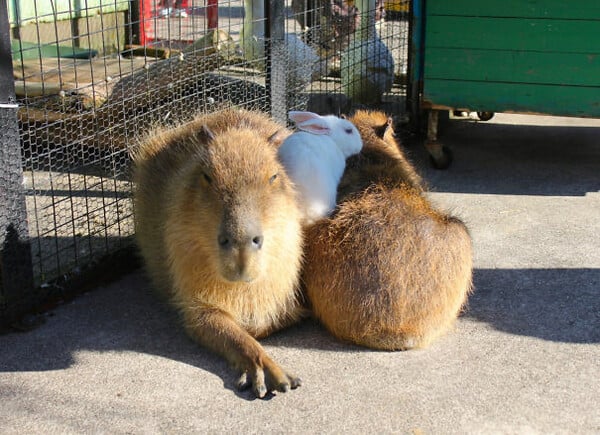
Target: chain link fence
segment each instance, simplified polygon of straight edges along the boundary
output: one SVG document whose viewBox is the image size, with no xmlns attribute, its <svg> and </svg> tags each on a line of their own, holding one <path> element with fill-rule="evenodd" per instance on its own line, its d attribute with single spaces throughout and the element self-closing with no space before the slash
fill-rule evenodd
<svg viewBox="0 0 600 435">
<path fill-rule="evenodd" d="M 363 107 L 382 109 L 403 120 L 408 46 L 408 3 L 402 0 L 290 0 L 282 1 L 234 0 L 15 0 L 0 0 L 2 58 L 0 76 L 7 94 L 0 95 L 0 226 L 0 324 L 8 323 L 49 300 L 56 300 L 81 288 L 82 277 L 109 275 L 116 265 L 137 264 L 133 247 L 134 215 L 132 209 L 129 153 L 138 139 L 157 125 L 183 122 L 199 111 L 214 111 L 231 106 L 263 110 L 285 123 L 290 109 L 339 114 Z"/>
</svg>

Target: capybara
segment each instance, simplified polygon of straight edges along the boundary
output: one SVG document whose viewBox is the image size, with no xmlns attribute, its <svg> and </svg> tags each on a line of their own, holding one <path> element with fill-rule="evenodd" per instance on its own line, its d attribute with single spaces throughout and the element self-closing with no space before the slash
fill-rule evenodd
<svg viewBox="0 0 600 435">
<path fill-rule="evenodd" d="M 338 190 L 338 202 L 342 202 L 346 196 L 362 191 L 372 184 L 383 183 L 391 188 L 403 184 L 410 186 L 420 191 L 425 191 L 425 183 L 408 159 L 396 140 L 394 131 L 392 127 L 392 120 L 382 112 L 360 110 L 355 113 L 351 120 L 358 128 L 364 144 L 362 151 L 346 160 L 346 169 L 340 182 Z"/>
<path fill-rule="evenodd" d="M 293 186 L 276 157 L 277 144 L 273 140 L 291 133 L 259 112 L 227 109 L 213 114 L 198 115 L 191 122 L 169 129 L 159 129 L 142 141 L 134 156 L 136 236 L 148 272 L 156 287 L 167 294 L 179 310 L 188 333 L 203 346 L 224 356 L 241 375 L 237 383 L 238 388 L 252 387 L 258 398 L 271 391 L 286 391 L 300 386 L 300 379 L 283 370 L 268 355 L 256 340 L 298 320 L 305 314 L 299 282 L 302 253 L 301 215 Z"/>
<path fill-rule="evenodd" d="M 425 346 L 450 328 L 465 302 L 471 288 L 472 262 L 471 240 L 465 225 L 458 219 L 435 209 L 424 196 L 421 179 L 399 148 L 382 113 L 359 111 L 351 119 L 361 134 L 364 144 L 362 153 L 349 159 L 340 187 L 345 192 L 339 195 L 338 209 L 330 218 L 319 221 L 307 230 L 303 281 L 315 315 L 333 335 L 343 340 L 376 349 L 401 350 Z"/>
</svg>

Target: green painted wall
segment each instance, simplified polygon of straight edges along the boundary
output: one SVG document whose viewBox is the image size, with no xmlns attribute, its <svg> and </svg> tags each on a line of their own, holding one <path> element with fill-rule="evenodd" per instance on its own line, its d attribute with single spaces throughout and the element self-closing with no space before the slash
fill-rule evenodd
<svg viewBox="0 0 600 435">
<path fill-rule="evenodd" d="M 47 22 L 67 20 L 79 17 L 91 16 L 99 14 L 105 14 L 128 10 L 130 4 L 130 0 L 19 0 L 8 0 L 9 19 L 12 26 L 38 22 Z"/>
<path fill-rule="evenodd" d="M 95 50 L 102 55 L 120 51 L 124 48 L 126 32 L 126 12 L 131 6 L 130 0 L 8 0 L 8 6 L 13 38 L 13 60 L 54 57 L 58 54 L 80 52 L 79 48 Z"/>
<path fill-rule="evenodd" d="M 554 0 L 488 0 L 483 2 L 474 0 L 427 0 L 425 4 L 425 33 L 423 99 L 425 105 L 492 111 L 517 111 L 579 116 L 600 117 L 600 0 L 574 0 L 569 2 Z"/>
</svg>

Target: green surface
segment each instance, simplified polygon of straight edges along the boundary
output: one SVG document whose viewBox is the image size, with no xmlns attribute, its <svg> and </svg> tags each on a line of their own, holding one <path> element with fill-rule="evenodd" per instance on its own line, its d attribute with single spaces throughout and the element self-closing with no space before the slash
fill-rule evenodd
<svg viewBox="0 0 600 435">
<path fill-rule="evenodd" d="M 455 1 L 429 0 L 426 4 L 423 95 L 427 105 L 490 111 L 534 112 L 561 115 L 600 117 L 600 0 L 567 2 L 554 0 L 499 1 L 495 0 L 480 2 L 461 0 Z"/>
<path fill-rule="evenodd" d="M 423 99 L 426 105 L 442 106 L 475 110 L 500 112 L 504 111 L 521 112 L 548 113 L 555 115 L 590 117 L 600 117 L 600 87 L 554 86 L 535 84 L 517 83 L 478 82 L 472 81 L 427 79 Z"/>
<path fill-rule="evenodd" d="M 492 18 L 441 16 L 428 16 L 426 22 L 426 32 L 425 43 L 427 47 L 481 48 L 495 50 L 515 50 L 596 54 L 600 52 L 600 20 L 552 20 L 521 18 Z"/>
<path fill-rule="evenodd" d="M 8 0 L 8 6 L 9 18 L 11 25 L 41 22 L 50 22 L 109 13 L 128 10 L 130 6 L 130 0 L 34 0 Z"/>
<path fill-rule="evenodd" d="M 455 79 L 481 81 L 548 84 L 584 86 L 600 86 L 600 55 L 592 55 L 577 53 L 557 53 L 512 51 L 508 50 L 496 51 L 473 49 L 434 48 L 427 48 L 427 55 L 425 65 L 425 79 Z"/>
<path fill-rule="evenodd" d="M 98 54 L 97 50 L 88 49 L 71 46 L 60 46 L 56 44 L 47 44 L 39 45 L 35 43 L 25 41 L 13 40 L 11 42 L 11 48 L 13 61 L 20 60 L 27 60 L 40 58 L 53 58 L 60 57 L 67 58 L 88 59 L 94 57 Z"/>
<path fill-rule="evenodd" d="M 465 0 L 429 0 L 427 4 L 427 15 L 446 15 L 492 17 L 517 17 L 540 18 L 583 19 L 590 19 L 590 17 L 600 17 L 600 0 L 574 0 L 570 1 L 560 0 L 487 0 L 483 1 Z"/>
</svg>

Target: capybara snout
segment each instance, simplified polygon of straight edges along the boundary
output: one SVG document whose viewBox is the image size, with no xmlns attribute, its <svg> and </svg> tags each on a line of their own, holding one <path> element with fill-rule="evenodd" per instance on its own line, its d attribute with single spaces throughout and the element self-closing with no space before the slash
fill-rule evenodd
<svg viewBox="0 0 600 435">
<path fill-rule="evenodd" d="M 251 282 L 262 273 L 261 251 L 263 246 L 264 238 L 259 211 L 254 207 L 247 207 L 251 209 L 246 211 L 244 207 L 233 208 L 224 212 L 216 240 L 218 247 L 220 263 L 220 272 L 223 278 L 233 282 L 238 281 Z"/>
<path fill-rule="evenodd" d="M 233 231 L 228 228 L 231 225 L 225 225 L 221 226 L 223 227 L 219 233 L 217 240 L 219 246 L 222 251 L 227 252 L 238 249 L 239 250 L 245 250 L 256 251 L 261 249 L 264 239 L 259 225 L 252 225 L 252 227 L 248 229 L 241 229 L 241 231 Z"/>
</svg>

